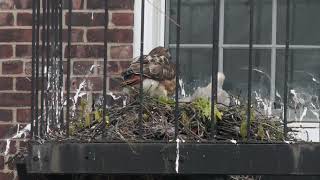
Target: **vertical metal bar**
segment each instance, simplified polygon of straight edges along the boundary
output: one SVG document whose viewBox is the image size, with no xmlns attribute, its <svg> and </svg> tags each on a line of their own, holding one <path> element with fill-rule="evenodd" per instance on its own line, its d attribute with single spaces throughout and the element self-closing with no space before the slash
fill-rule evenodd
<svg viewBox="0 0 320 180">
<path fill-rule="evenodd" d="M 35 93 L 35 37 L 36 35 L 35 30 L 36 18 L 35 20 L 36 8 L 36 1 L 34 0 L 32 2 L 32 70 L 31 87 L 32 85 L 31 92 L 32 90 L 31 95 L 31 136 L 33 139 L 34 135 L 34 125 L 35 115 L 34 111 L 35 105 L 35 98 L 34 100 Z"/>
<path fill-rule="evenodd" d="M 179 138 L 178 137 L 179 129 L 179 118 L 180 114 L 179 109 L 179 92 L 180 88 L 179 84 L 180 72 L 180 41 L 181 23 L 181 0 L 178 0 L 177 3 L 177 17 L 176 36 L 176 80 L 175 99 L 175 139 Z"/>
<path fill-rule="evenodd" d="M 52 14 L 51 19 L 51 30 L 50 34 L 51 38 L 51 47 L 50 45 L 51 51 L 50 57 L 51 59 L 50 64 L 51 68 L 50 77 L 50 91 L 51 89 L 50 96 L 50 100 L 49 98 L 50 106 L 50 126 L 53 127 L 54 125 L 54 104 L 55 102 L 53 98 L 54 98 L 54 75 L 55 51 L 55 0 L 52 0 L 51 3 L 51 10 Z"/>
<path fill-rule="evenodd" d="M 57 72 L 56 74 L 57 66 L 58 50 L 57 46 L 58 47 L 57 43 L 58 39 L 57 24 L 58 24 L 57 19 L 58 21 L 57 10 L 58 1 L 54 0 L 53 11 L 53 39 L 54 43 L 53 44 L 54 53 L 53 62 L 53 74 L 52 72 L 53 81 L 51 82 L 53 86 L 53 90 L 52 92 L 53 96 L 52 105 L 52 122 L 53 126 L 56 126 L 57 124 L 57 119 L 56 110 L 57 98 L 56 94 L 57 90 L 57 84 L 56 80 Z"/>
<path fill-rule="evenodd" d="M 250 137 L 250 131 L 251 125 L 250 127 L 251 115 L 251 108 L 252 90 L 252 80 L 253 62 L 253 36 L 254 10 L 254 0 L 250 0 L 249 3 L 250 8 L 249 20 L 250 18 L 249 27 L 249 62 L 248 67 L 249 65 L 248 78 L 248 88 L 247 101 L 248 99 L 247 106 L 247 139 L 251 138 Z"/>
<path fill-rule="evenodd" d="M 105 128 L 106 122 L 106 112 L 107 96 L 106 98 L 107 85 L 106 80 L 107 82 L 107 68 L 108 60 L 107 53 L 108 47 L 107 49 L 108 43 L 107 45 L 108 37 L 107 38 L 108 34 L 107 35 L 109 19 L 108 12 L 108 0 L 105 0 L 105 19 L 104 36 L 104 54 L 103 71 L 103 124 Z"/>
<path fill-rule="evenodd" d="M 59 66 L 59 101 L 58 99 L 59 105 L 60 110 L 59 108 L 60 115 L 59 120 L 60 118 L 60 124 L 62 128 L 64 125 L 64 119 L 63 94 L 63 38 L 62 40 L 63 32 L 63 22 L 62 24 L 63 18 L 63 1 L 61 0 L 59 2 L 58 13 L 59 11 L 59 27 L 58 25 L 59 33 L 59 59 L 60 57 Z"/>
<path fill-rule="evenodd" d="M 140 137 L 142 137 L 142 133 L 143 109 L 143 66 L 144 54 L 143 56 L 144 48 L 144 20 L 145 0 L 141 0 L 142 5 L 141 6 L 141 28 L 140 45 L 140 82 L 140 89 L 139 94 L 140 98 L 140 103 L 139 120 L 139 133 Z"/>
<path fill-rule="evenodd" d="M 217 85 L 218 87 L 217 78 L 218 68 L 219 48 L 219 22 L 220 4 L 220 0 L 214 0 L 213 3 L 213 18 L 212 43 L 213 44 L 212 49 L 212 72 L 211 77 L 212 75 L 211 92 L 212 96 L 211 97 L 211 134 L 212 134 L 211 138 L 213 138 L 215 133 L 215 127 L 216 119 L 214 109 L 215 109 L 215 105 L 217 101 Z"/>
<path fill-rule="evenodd" d="M 36 21 L 37 19 L 36 28 L 36 67 L 35 90 L 35 107 L 36 105 L 35 114 L 35 129 L 36 131 L 35 136 L 38 136 L 39 130 L 39 48 L 40 24 L 40 0 L 37 0 L 37 7 Z"/>
<path fill-rule="evenodd" d="M 47 13 L 46 20 L 47 22 L 46 27 L 47 25 L 46 32 L 46 40 L 47 44 L 46 49 L 46 80 L 47 86 L 48 88 L 49 79 L 50 57 L 50 44 L 51 46 L 50 39 L 50 27 L 51 21 L 50 23 L 51 8 L 50 3 L 51 5 L 51 0 L 47 0 Z M 45 133 L 47 132 L 48 121 L 49 115 L 49 91 L 47 87 L 46 90 L 46 109 L 46 116 L 44 126 L 46 128 Z"/>
<path fill-rule="evenodd" d="M 42 49 L 41 47 L 42 55 L 42 59 L 41 66 L 42 64 L 41 71 L 41 114 L 40 131 L 40 137 L 42 137 L 43 133 L 44 114 L 44 95 L 45 73 L 44 68 L 45 70 L 45 56 L 46 40 L 45 35 L 46 37 L 46 12 L 47 14 L 46 5 L 46 0 L 43 0 L 42 3 L 42 7 L 43 11 L 42 16 Z"/>
<path fill-rule="evenodd" d="M 285 72 L 284 83 L 284 121 L 283 119 L 284 127 L 284 137 L 286 140 L 288 131 L 287 126 L 287 119 L 288 101 L 288 80 L 289 62 L 289 53 L 290 35 L 290 0 L 287 0 L 286 3 L 286 38 L 285 57 L 285 69 L 284 74 Z"/>
<path fill-rule="evenodd" d="M 69 22 L 68 26 L 67 41 L 68 41 L 67 50 L 68 54 L 67 55 L 67 77 L 66 81 L 67 95 L 66 100 L 67 98 L 66 109 L 66 132 L 67 136 L 69 136 L 69 132 L 70 116 L 70 79 L 70 75 L 71 51 L 71 31 L 72 21 L 71 23 L 72 15 L 72 0 L 68 0 L 68 22 Z"/>
</svg>

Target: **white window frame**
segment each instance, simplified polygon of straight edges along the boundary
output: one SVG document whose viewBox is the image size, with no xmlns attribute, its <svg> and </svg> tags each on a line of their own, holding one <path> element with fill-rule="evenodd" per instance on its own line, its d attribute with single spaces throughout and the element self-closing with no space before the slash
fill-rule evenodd
<svg viewBox="0 0 320 180">
<path fill-rule="evenodd" d="M 144 29 L 144 52 L 145 54 L 152 50 L 155 47 L 160 46 L 164 46 L 165 40 L 165 14 L 166 0 L 145 0 L 145 9 L 144 14 L 145 12 Z M 135 58 L 140 55 L 141 21 L 141 0 L 135 0 L 134 9 L 134 33 L 133 54 Z"/>
</svg>

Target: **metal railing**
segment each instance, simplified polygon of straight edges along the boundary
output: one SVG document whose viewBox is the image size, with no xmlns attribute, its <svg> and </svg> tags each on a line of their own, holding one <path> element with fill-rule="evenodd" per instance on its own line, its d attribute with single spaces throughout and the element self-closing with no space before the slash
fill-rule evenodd
<svg viewBox="0 0 320 180">
<path fill-rule="evenodd" d="M 47 132 L 46 129 L 50 126 L 61 129 L 68 137 L 70 133 L 70 113 L 71 64 L 71 36 L 73 16 L 72 5 L 72 0 L 65 1 L 59 0 L 33 0 L 32 9 L 33 13 L 32 18 L 33 22 L 32 27 L 32 75 L 31 130 L 33 138 L 42 137 Z M 211 95 L 211 109 L 215 108 L 217 100 L 217 80 L 219 48 L 219 14 L 220 0 L 213 0 L 214 9 L 213 13 L 212 50 L 213 57 L 211 62 L 212 70 L 211 74 L 212 80 Z M 253 44 L 253 29 L 254 7 L 254 0 L 249 0 L 250 17 L 249 30 L 249 37 L 248 76 L 247 113 L 247 134 L 250 135 L 250 125 L 252 106 L 252 100 Z M 180 25 L 181 19 L 181 0 L 177 0 L 177 4 L 176 49 L 176 78 L 175 101 L 175 138 L 178 138 L 179 115 L 180 116 L 179 100 L 180 58 L 180 35 L 181 29 Z M 284 81 L 283 83 L 284 87 L 284 130 L 285 137 L 288 132 L 287 122 L 288 100 L 288 70 L 289 46 L 290 42 L 289 35 L 290 15 L 289 17 L 290 0 L 286 0 L 286 35 Z M 107 53 L 108 49 L 108 36 L 107 32 L 109 19 L 108 15 L 109 9 L 108 4 L 108 0 L 104 0 L 105 4 L 104 9 L 104 40 L 103 79 L 103 113 L 102 117 L 105 124 L 106 120 L 107 91 L 108 87 L 107 82 L 108 75 L 107 71 L 108 57 Z M 67 20 L 67 46 L 65 56 L 67 60 L 66 75 L 64 75 L 63 58 L 63 7 L 68 7 Z M 143 76 L 143 62 L 144 43 L 144 17 L 145 1 L 141 0 L 141 14 L 140 75 L 141 79 Z M 140 128 L 139 133 L 142 134 L 142 121 L 143 115 L 142 106 L 144 99 L 143 85 L 140 83 L 139 99 L 140 103 L 139 120 Z M 212 128 L 212 135 L 214 135 L 216 119 L 215 111 L 211 110 Z M 64 93 L 66 93 L 66 97 L 64 99 Z M 65 81 L 65 90 L 63 88 Z M 42 19 L 40 18 L 42 13 Z M 62 3 L 67 2 L 67 4 Z"/>
</svg>

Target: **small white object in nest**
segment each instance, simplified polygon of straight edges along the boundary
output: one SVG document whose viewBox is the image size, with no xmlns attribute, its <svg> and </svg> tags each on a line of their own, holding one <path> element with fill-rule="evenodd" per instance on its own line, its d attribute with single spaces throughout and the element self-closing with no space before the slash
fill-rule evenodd
<svg viewBox="0 0 320 180">
<path fill-rule="evenodd" d="M 228 106 L 230 105 L 230 96 L 222 87 L 225 79 L 225 75 L 221 72 L 218 72 L 217 79 L 218 83 L 217 84 L 217 99 L 219 104 L 222 104 Z M 199 98 L 206 98 L 210 99 L 211 98 L 212 86 L 212 82 L 210 82 L 207 86 L 203 87 L 198 87 L 196 90 L 190 97 L 184 98 L 180 101 L 186 102 L 184 101 L 192 101 Z"/>
</svg>

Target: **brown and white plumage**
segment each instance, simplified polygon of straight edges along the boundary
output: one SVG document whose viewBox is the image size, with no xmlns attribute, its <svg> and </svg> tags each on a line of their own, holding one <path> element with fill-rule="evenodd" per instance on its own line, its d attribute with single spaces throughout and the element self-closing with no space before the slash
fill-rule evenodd
<svg viewBox="0 0 320 180">
<path fill-rule="evenodd" d="M 143 86 L 144 92 L 148 92 L 152 96 L 169 96 L 173 95 L 175 88 L 176 83 L 175 82 L 175 65 L 171 61 L 171 56 L 169 50 L 163 47 L 156 47 L 147 55 L 143 55 Z M 140 75 L 140 57 L 134 59 L 127 69 L 122 73 L 123 79 L 124 80 L 122 84 L 124 86 L 131 86 L 135 88 L 139 88 L 141 82 Z"/>
</svg>

